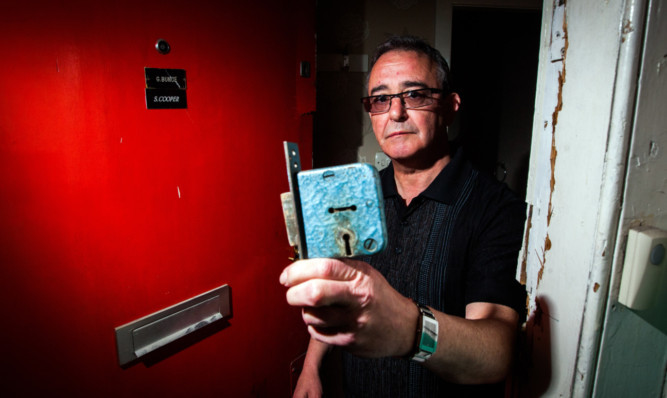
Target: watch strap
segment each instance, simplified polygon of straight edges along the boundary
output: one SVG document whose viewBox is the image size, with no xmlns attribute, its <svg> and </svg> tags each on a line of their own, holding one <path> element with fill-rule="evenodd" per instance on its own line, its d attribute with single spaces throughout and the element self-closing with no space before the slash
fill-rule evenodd
<svg viewBox="0 0 667 398">
<path fill-rule="evenodd" d="M 415 302 L 420 312 L 417 324 L 417 327 L 415 339 L 415 347 L 410 359 L 419 362 L 423 362 L 430 358 L 436 350 L 438 337 L 439 325 L 432 311 L 428 307 Z"/>
</svg>

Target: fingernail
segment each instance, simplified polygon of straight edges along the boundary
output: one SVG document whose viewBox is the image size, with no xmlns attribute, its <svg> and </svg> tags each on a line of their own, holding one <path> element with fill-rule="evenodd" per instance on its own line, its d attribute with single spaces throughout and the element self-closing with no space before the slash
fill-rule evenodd
<svg viewBox="0 0 667 398">
<path fill-rule="evenodd" d="M 280 282 L 282 285 L 286 285 L 287 279 L 287 277 L 286 272 L 283 271 L 280 276 Z"/>
</svg>

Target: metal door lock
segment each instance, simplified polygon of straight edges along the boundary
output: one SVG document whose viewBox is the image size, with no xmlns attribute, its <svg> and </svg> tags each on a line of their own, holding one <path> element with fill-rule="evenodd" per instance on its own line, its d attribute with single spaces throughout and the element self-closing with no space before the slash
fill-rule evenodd
<svg viewBox="0 0 667 398">
<path fill-rule="evenodd" d="M 376 254 L 384 249 L 387 239 L 384 205 L 379 175 L 376 169 L 369 164 L 359 163 L 305 171 L 301 171 L 297 144 L 284 142 L 290 188 L 290 192 L 282 194 L 281 198 L 290 244 L 294 246 L 298 258 L 337 258 Z"/>
</svg>

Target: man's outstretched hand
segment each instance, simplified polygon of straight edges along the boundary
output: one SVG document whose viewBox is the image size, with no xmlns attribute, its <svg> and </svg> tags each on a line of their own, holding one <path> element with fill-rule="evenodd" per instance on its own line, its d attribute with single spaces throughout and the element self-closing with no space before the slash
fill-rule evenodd
<svg viewBox="0 0 667 398">
<path fill-rule="evenodd" d="M 365 262 L 349 259 L 309 259 L 295 262 L 286 268 L 280 276 L 280 283 L 287 287 L 287 300 L 290 305 L 303 308 L 303 319 L 311 336 L 321 342 L 342 347 L 357 356 L 370 357 L 403 356 L 412 352 L 419 311 L 413 302 L 396 291 L 377 270 Z"/>
</svg>

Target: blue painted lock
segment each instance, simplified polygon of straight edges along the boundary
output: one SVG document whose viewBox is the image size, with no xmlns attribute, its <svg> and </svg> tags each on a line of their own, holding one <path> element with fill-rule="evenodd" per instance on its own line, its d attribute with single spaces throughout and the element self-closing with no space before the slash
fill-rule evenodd
<svg viewBox="0 0 667 398">
<path fill-rule="evenodd" d="M 379 175 L 373 166 L 363 163 L 346 165 L 305 171 L 301 171 L 297 175 L 308 258 L 337 258 L 376 254 L 384 249 L 387 239 L 384 205 Z"/>
</svg>

